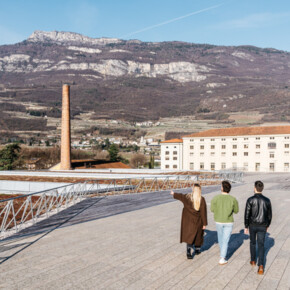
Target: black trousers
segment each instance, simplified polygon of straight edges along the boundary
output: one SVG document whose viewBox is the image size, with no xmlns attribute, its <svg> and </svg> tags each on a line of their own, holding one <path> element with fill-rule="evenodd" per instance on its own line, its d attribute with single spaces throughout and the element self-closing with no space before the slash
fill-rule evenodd
<svg viewBox="0 0 290 290">
<path fill-rule="evenodd" d="M 195 247 L 196 250 L 200 250 L 201 246 L 202 245 L 196 244 L 196 238 L 195 236 L 193 243 L 191 244 L 187 244 L 187 251 L 191 249 L 191 248 L 194 249 Z"/>
<path fill-rule="evenodd" d="M 201 246 L 197 246 L 193 244 L 187 244 L 187 248 L 186 246 L 187 250 L 192 249 L 196 248 L 194 249 L 199 250 L 200 250 Z"/>
<path fill-rule="evenodd" d="M 264 256 L 265 252 L 264 247 L 265 239 L 267 228 L 264 226 L 251 226 L 251 224 L 249 228 L 250 236 L 250 245 L 251 261 L 256 261 L 256 241 L 258 244 L 258 266 L 264 265 Z"/>
</svg>

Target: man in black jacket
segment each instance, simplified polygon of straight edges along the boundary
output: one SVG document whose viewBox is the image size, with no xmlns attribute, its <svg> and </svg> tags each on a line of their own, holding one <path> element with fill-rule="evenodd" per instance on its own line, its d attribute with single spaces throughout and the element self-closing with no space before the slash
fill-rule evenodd
<svg viewBox="0 0 290 290">
<path fill-rule="evenodd" d="M 266 197 L 262 193 L 264 185 L 261 181 L 256 181 L 254 190 L 255 194 L 247 200 L 245 211 L 244 221 L 245 225 L 245 234 L 248 234 L 248 228 L 250 233 L 250 247 L 251 259 L 250 264 L 255 267 L 256 263 L 256 239 L 258 243 L 258 274 L 262 275 L 264 272 L 264 245 L 266 233 L 271 223 L 272 218 L 272 214 L 271 201 Z"/>
</svg>

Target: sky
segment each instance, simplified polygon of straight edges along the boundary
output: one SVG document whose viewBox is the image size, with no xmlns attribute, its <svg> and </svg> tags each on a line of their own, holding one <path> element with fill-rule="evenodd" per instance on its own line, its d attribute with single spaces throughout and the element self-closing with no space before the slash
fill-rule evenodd
<svg viewBox="0 0 290 290">
<path fill-rule="evenodd" d="M 27 39 L 35 30 L 52 31 L 66 31 L 79 33 L 93 38 L 108 37 L 127 39 L 138 39 L 142 41 L 156 42 L 167 41 L 182 41 L 194 43 L 205 43 L 217 45 L 252 45 L 264 48 L 268 47 L 290 51 L 290 0 L 146 0 L 17 0 L 0 0 L 0 45 L 17 43 Z"/>
</svg>

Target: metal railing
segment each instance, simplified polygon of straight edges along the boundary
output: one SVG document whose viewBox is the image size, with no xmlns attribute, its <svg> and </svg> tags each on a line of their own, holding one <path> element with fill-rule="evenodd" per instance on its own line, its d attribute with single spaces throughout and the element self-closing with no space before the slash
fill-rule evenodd
<svg viewBox="0 0 290 290">
<path fill-rule="evenodd" d="M 231 182 L 238 183 L 243 181 L 244 172 L 243 171 L 229 170 L 225 170 L 223 171 L 219 171 L 217 174 L 219 175 L 219 179 L 222 180 L 227 180 Z"/>
<path fill-rule="evenodd" d="M 17 232 L 26 227 L 34 224 L 41 219 L 47 218 L 52 214 L 56 213 L 65 208 L 80 201 L 86 194 L 86 183 L 76 183 L 43 191 L 15 197 L 3 200 L 0 201 L 0 239 L 5 237 L 8 232 L 12 233 Z"/>
<path fill-rule="evenodd" d="M 217 184 L 222 180 L 226 179 L 232 182 L 241 182 L 244 174 L 240 172 L 217 172 L 215 173 L 204 173 L 200 175 L 188 176 L 173 176 L 149 178 L 131 179 L 115 179 L 89 180 L 84 182 L 72 184 L 43 191 L 15 197 L 3 200 L 0 200 L 0 240 L 29 226 L 58 212 L 80 201 L 89 195 L 98 196 L 121 194 L 131 194 L 145 192 L 152 192 L 169 190 L 174 189 L 182 189 L 192 187 L 194 183 L 199 183 L 203 185 Z"/>
</svg>

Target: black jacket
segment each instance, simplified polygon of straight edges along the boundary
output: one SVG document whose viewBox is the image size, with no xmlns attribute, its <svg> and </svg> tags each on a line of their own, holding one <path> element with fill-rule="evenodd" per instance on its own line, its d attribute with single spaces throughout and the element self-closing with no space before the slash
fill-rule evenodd
<svg viewBox="0 0 290 290">
<path fill-rule="evenodd" d="M 272 217 L 272 211 L 270 199 L 266 197 L 259 193 L 260 194 L 256 194 L 248 199 L 246 204 L 244 220 L 245 226 L 246 229 L 250 226 L 264 226 L 268 227 L 271 223 Z"/>
</svg>

